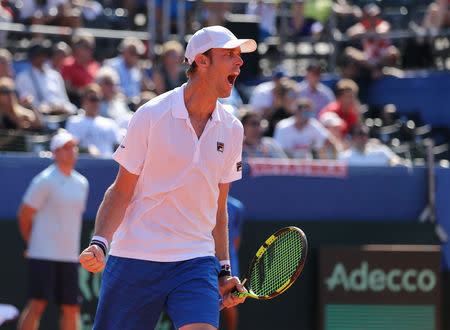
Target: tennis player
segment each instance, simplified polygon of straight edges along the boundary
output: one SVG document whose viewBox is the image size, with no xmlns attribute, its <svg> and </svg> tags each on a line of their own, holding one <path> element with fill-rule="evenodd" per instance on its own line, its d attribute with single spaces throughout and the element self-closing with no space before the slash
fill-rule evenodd
<svg viewBox="0 0 450 330">
<path fill-rule="evenodd" d="M 104 269 L 108 243 L 113 240 L 103 276 L 94 329 L 153 329 L 164 306 L 176 328 L 186 330 L 218 329 L 219 308 L 234 306 L 245 301 L 230 292 L 235 289 L 245 291 L 238 278 L 231 276 L 228 247 L 227 214 L 227 196 L 230 182 L 241 179 L 242 165 L 241 161 L 243 129 L 239 121 L 225 110 L 218 100 L 229 96 L 242 66 L 241 53 L 254 51 L 258 45 L 252 39 L 237 39 L 226 27 L 212 26 L 197 31 L 190 40 L 185 51 L 185 59 L 190 66 L 187 72 L 188 82 L 180 87 L 154 98 L 139 109 L 131 120 L 126 137 L 113 156 L 120 166 L 116 179 L 106 192 L 98 212 L 92 244 L 82 252 L 79 259 L 84 268 L 95 273 Z"/>
</svg>

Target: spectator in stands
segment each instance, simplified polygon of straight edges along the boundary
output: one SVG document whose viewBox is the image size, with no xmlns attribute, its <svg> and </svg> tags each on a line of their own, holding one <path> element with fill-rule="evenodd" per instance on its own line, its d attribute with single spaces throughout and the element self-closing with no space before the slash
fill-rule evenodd
<svg viewBox="0 0 450 330">
<path fill-rule="evenodd" d="M 305 0 L 299 0 L 301 1 L 296 1 L 291 4 L 291 18 L 289 22 L 289 32 L 291 36 L 295 39 L 302 37 L 309 37 L 313 36 L 315 37 L 319 36 L 323 29 L 322 23 L 318 22 L 314 18 L 305 16 Z"/>
<path fill-rule="evenodd" d="M 120 80 L 120 86 L 127 99 L 132 100 L 139 97 L 142 89 L 143 74 L 141 69 L 139 66 L 139 60 L 140 56 L 144 55 L 146 50 L 145 46 L 142 41 L 134 37 L 128 37 L 123 39 L 119 46 L 120 55 L 114 58 L 105 61 L 104 65 L 113 68 L 118 73 Z"/>
<path fill-rule="evenodd" d="M 269 81 L 261 83 L 255 87 L 251 93 L 249 102 L 250 108 L 259 113 L 264 117 L 262 118 L 268 118 L 272 114 L 274 109 L 276 106 L 277 97 L 276 96 L 278 91 L 281 87 L 281 78 L 287 76 L 283 68 L 278 68 L 274 70 L 272 75 L 272 79 Z"/>
<path fill-rule="evenodd" d="M 283 150 L 279 145 L 272 137 L 262 136 L 263 130 L 261 116 L 256 112 L 248 111 L 242 116 L 241 121 L 244 128 L 243 158 L 244 159 L 251 157 L 278 158 L 287 158 L 287 156 Z"/>
<path fill-rule="evenodd" d="M 350 131 L 351 141 L 351 147 L 340 154 L 338 159 L 347 161 L 350 165 L 373 166 L 383 165 L 387 166 L 392 165 L 398 165 L 402 163 L 401 159 L 390 149 L 385 145 L 382 144 L 379 140 L 373 139 L 369 139 L 369 131 L 368 127 L 359 123 L 351 127 Z"/>
<path fill-rule="evenodd" d="M 12 54 L 5 48 L 0 48 L 0 77 L 6 77 L 13 78 L 14 76 L 14 71 L 12 65 Z"/>
<path fill-rule="evenodd" d="M 54 43 L 51 49 L 50 53 L 50 57 L 46 64 L 48 67 L 56 71 L 61 72 L 62 65 L 65 59 L 71 55 L 72 51 L 69 45 L 63 41 L 59 41 L 61 42 Z"/>
<path fill-rule="evenodd" d="M 62 313 L 60 329 L 80 329 L 80 310 L 81 298 L 78 283 L 78 268 L 77 255 L 79 251 L 82 225 L 82 217 L 87 201 L 89 185 L 85 177 L 74 170 L 78 154 L 77 142 L 75 138 L 65 131 L 60 131 L 51 140 L 50 147 L 54 157 L 54 163 L 35 176 L 25 194 L 18 213 L 18 217 L 20 232 L 27 246 L 25 255 L 28 260 L 28 267 L 29 289 L 28 302 L 21 315 L 18 326 L 18 330 L 38 329 L 40 318 L 49 302 L 54 302 L 61 306 Z"/>
<path fill-rule="evenodd" d="M 94 79 L 100 66 L 98 62 L 93 59 L 93 54 L 95 46 L 95 39 L 91 34 L 83 33 L 76 33 L 72 39 L 72 45 L 73 55 L 66 58 L 63 62 L 61 69 L 61 74 L 66 84 L 67 91 L 72 102 L 79 105 L 81 90 L 94 81 Z"/>
<path fill-rule="evenodd" d="M 17 97 L 17 90 L 14 81 L 8 77 L 2 77 L 0 80 L 0 129 L 10 129 L 22 131 L 36 131 L 41 129 L 43 125 L 42 117 L 40 113 L 33 109 L 28 109 L 19 104 Z"/>
<path fill-rule="evenodd" d="M 313 106 L 311 101 L 307 100 L 299 99 L 296 104 L 296 110 L 292 117 L 283 120 L 278 123 L 275 129 L 274 138 L 288 155 L 293 158 L 308 159 L 313 159 L 313 151 L 316 152 L 316 157 L 321 159 L 336 158 L 337 154 L 336 147 L 333 138 L 323 125 L 314 118 Z M 332 150 L 332 157 L 329 157 L 328 150 Z"/>
<path fill-rule="evenodd" d="M 185 69 L 183 65 L 183 56 L 184 52 L 183 47 L 178 41 L 173 40 L 173 41 L 164 42 L 159 65 L 155 69 L 152 77 L 155 85 L 155 91 L 157 94 L 161 94 L 174 88 L 186 82 L 187 78 L 185 73 Z"/>
<path fill-rule="evenodd" d="M 314 105 L 313 110 L 317 117 L 320 110 L 335 100 L 334 94 L 330 88 L 320 82 L 321 78 L 321 73 L 322 69 L 319 63 L 315 61 L 313 61 L 308 65 L 306 74 L 304 79 L 298 86 L 299 97 L 310 100 Z"/>
<path fill-rule="evenodd" d="M 259 31 L 259 40 L 264 41 L 268 37 L 277 35 L 277 16 L 278 4 L 262 0 L 250 0 L 248 4 L 247 3 L 246 13 L 250 15 L 256 15 L 259 19 L 258 23 Z"/>
<path fill-rule="evenodd" d="M 328 130 L 330 134 L 330 139 L 334 140 L 334 145 L 338 154 L 348 148 L 348 144 L 345 137 L 342 133 L 342 127 L 346 124 L 336 113 L 332 112 L 326 112 L 320 119 L 320 123 Z M 334 154 L 334 148 L 328 148 L 327 150 L 328 158 L 335 158 L 337 154 Z"/>
<path fill-rule="evenodd" d="M 25 132 L 33 132 L 38 131 L 43 127 L 41 115 L 39 112 L 26 108 L 19 103 L 17 99 L 16 90 L 14 82 L 10 77 L 2 77 L 0 80 L 0 151 L 28 151 L 28 147 L 26 140 Z"/>
<path fill-rule="evenodd" d="M 280 85 L 275 94 L 275 103 L 274 107 L 272 111 L 268 116 L 268 127 L 264 135 L 273 136 L 274 131 L 276 126 L 279 121 L 285 119 L 289 117 L 295 112 L 296 102 L 298 98 L 298 86 L 297 82 L 287 77 L 283 77 L 280 81 Z"/>
<path fill-rule="evenodd" d="M 391 26 L 388 22 L 380 18 L 381 9 L 376 4 L 371 3 L 364 6 L 362 20 L 348 29 L 346 33 L 351 39 L 361 39 L 362 51 L 353 47 L 346 47 L 345 54 L 355 60 L 361 66 L 372 71 L 375 78 L 383 74 L 383 68 L 391 68 L 396 67 L 400 56 L 399 50 L 394 46 L 390 42 L 385 35 L 390 32 Z M 389 71 L 385 74 L 392 74 Z"/>
<path fill-rule="evenodd" d="M 119 87 L 120 80 L 116 71 L 109 67 L 102 67 L 98 72 L 96 78 L 96 83 L 101 87 L 102 97 L 100 105 L 99 115 L 105 117 L 113 119 L 121 129 L 125 129 L 128 127 L 128 123 L 132 115 L 132 113 L 129 108 L 124 95 L 120 92 Z"/>
<path fill-rule="evenodd" d="M 324 108 L 320 111 L 318 116 L 319 122 L 324 114 L 330 112 L 334 112 L 344 121 L 345 125 L 342 125 L 340 129 L 343 136 L 347 135 L 351 127 L 355 124 L 360 120 L 359 107 L 359 103 L 357 99 L 358 87 L 354 81 L 347 79 L 342 79 L 337 82 L 335 89 L 335 92 L 337 100 L 331 103 Z"/>
<path fill-rule="evenodd" d="M 19 73 L 16 79 L 16 83 L 20 88 L 18 92 L 20 98 L 32 95 L 32 106 L 40 112 L 44 114 L 57 115 L 66 115 L 73 114 L 77 111 L 77 107 L 70 102 L 65 87 L 64 82 L 60 73 L 44 65 L 48 58 L 49 49 L 44 46 L 42 42 L 36 42 L 29 47 L 28 52 L 28 58 L 31 64 L 30 68 Z"/>
<path fill-rule="evenodd" d="M 86 114 L 79 115 L 70 117 L 67 122 L 66 127 L 69 132 L 77 138 L 83 151 L 87 151 L 91 156 L 106 158 L 110 158 L 115 149 L 120 142 L 122 138 L 120 130 L 114 120 L 100 116 L 99 115 L 101 97 L 101 89 L 98 84 L 94 83 L 86 87 L 82 95 L 82 107 Z"/>
<path fill-rule="evenodd" d="M 433 33 L 436 34 L 440 29 L 450 27 L 450 1 L 446 0 L 436 0 L 429 4 L 426 12 L 422 22 L 422 27 L 429 30 Z"/>
</svg>

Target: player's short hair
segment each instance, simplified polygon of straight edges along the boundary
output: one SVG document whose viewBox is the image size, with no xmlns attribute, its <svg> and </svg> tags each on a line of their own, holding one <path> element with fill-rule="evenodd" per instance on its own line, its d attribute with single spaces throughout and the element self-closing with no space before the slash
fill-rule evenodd
<svg viewBox="0 0 450 330">
<path fill-rule="evenodd" d="M 359 89 L 358 86 L 353 80 L 349 79 L 342 79 L 338 81 L 335 88 L 335 93 L 337 98 L 341 96 L 344 92 L 349 90 L 353 92 L 355 93 L 353 94 L 358 94 Z"/>
</svg>

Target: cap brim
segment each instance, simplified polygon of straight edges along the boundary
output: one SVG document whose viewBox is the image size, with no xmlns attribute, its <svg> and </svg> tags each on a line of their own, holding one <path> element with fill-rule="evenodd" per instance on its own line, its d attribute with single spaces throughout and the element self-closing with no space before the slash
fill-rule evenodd
<svg viewBox="0 0 450 330">
<path fill-rule="evenodd" d="M 236 40 L 231 40 L 229 41 L 217 48 L 223 48 L 230 49 L 238 47 L 240 47 L 242 53 L 249 53 L 255 51 L 257 48 L 257 44 L 255 40 L 251 39 L 234 39 Z"/>
</svg>

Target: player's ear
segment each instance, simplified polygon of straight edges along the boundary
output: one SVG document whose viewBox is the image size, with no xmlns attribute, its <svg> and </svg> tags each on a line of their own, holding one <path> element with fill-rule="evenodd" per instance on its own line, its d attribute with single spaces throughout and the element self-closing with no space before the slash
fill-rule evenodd
<svg viewBox="0 0 450 330">
<path fill-rule="evenodd" d="M 209 65 L 210 64 L 210 60 L 207 55 L 201 54 L 197 54 L 195 58 L 195 63 L 196 61 L 197 66 L 201 67 L 205 67 Z"/>
</svg>

